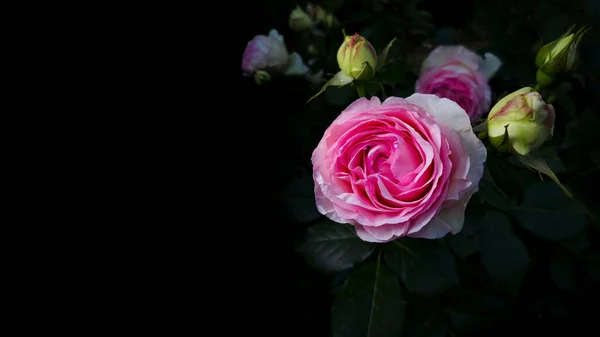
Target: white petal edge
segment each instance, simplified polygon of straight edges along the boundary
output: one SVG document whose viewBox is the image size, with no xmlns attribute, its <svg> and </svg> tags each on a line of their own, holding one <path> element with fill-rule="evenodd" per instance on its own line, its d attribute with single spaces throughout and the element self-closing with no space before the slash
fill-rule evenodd
<svg viewBox="0 0 600 337">
<path fill-rule="evenodd" d="M 282 35 L 278 33 L 279 32 L 275 29 L 271 29 L 268 36 L 273 38 L 277 40 L 282 43 L 284 43 L 284 39 Z"/>
<path fill-rule="evenodd" d="M 448 233 L 455 234 L 459 233 L 462 229 L 464 224 L 465 213 L 466 207 L 473 193 L 467 193 L 459 200 L 450 206 L 442 209 L 439 212 L 425 227 L 418 232 L 407 235 L 414 238 L 435 239 L 441 238 L 448 234 Z"/>
<path fill-rule="evenodd" d="M 497 56 L 492 53 L 487 52 L 489 53 L 485 53 L 480 64 L 480 70 L 488 80 L 494 76 L 503 64 L 501 60 Z"/>
<path fill-rule="evenodd" d="M 474 192 L 478 190 L 478 184 L 483 174 L 485 160 L 487 156 L 487 152 L 483 143 L 473 132 L 469 118 L 466 112 L 458 104 L 451 100 L 444 98 L 440 98 L 432 94 L 414 94 L 404 99 L 408 102 L 420 106 L 428 112 L 441 123 L 456 131 L 460 138 L 464 150 L 470 159 L 470 168 L 466 178 L 472 182 L 470 190 Z"/>
<path fill-rule="evenodd" d="M 284 75 L 289 76 L 300 76 L 304 75 L 308 73 L 309 69 L 304 63 L 301 56 L 295 52 L 289 55 L 289 62 L 287 67 L 284 71 Z"/>
<path fill-rule="evenodd" d="M 424 61 L 422 67 L 422 71 L 432 67 L 440 66 L 446 64 L 450 60 L 459 60 L 474 70 L 476 70 L 479 65 L 480 57 L 475 52 L 468 49 L 461 45 L 443 45 L 437 47 L 431 51 Z"/>
<path fill-rule="evenodd" d="M 350 104 L 347 108 L 342 111 L 338 117 L 334 120 L 332 124 L 336 124 L 340 125 L 349 119 L 355 114 L 374 109 L 382 105 L 380 99 L 376 96 L 374 96 L 369 99 L 363 97 L 356 100 Z"/>
</svg>

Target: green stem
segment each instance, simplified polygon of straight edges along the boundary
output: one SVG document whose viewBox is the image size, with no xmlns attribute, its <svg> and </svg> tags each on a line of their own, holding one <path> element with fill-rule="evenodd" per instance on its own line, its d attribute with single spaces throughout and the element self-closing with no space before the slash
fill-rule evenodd
<svg viewBox="0 0 600 337">
<path fill-rule="evenodd" d="M 355 84 L 356 89 L 359 97 L 365 97 L 365 95 L 364 88 L 362 83 L 357 81 Z"/>
</svg>

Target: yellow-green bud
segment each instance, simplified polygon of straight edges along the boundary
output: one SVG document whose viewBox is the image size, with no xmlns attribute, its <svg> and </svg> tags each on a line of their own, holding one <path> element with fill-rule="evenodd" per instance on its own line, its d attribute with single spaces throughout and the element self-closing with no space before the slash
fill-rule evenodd
<svg viewBox="0 0 600 337">
<path fill-rule="evenodd" d="M 545 73 L 540 69 L 538 69 L 536 73 L 536 81 L 538 85 L 539 88 L 544 88 L 550 86 L 557 79 L 553 76 L 551 76 Z"/>
<path fill-rule="evenodd" d="M 330 28 L 339 23 L 337 19 L 330 13 L 326 11 L 320 6 L 309 3 L 307 6 L 307 10 L 310 14 L 314 21 L 322 23 L 327 27 Z"/>
<path fill-rule="evenodd" d="M 313 21 L 309 15 L 302 9 L 299 6 L 291 12 L 289 19 L 289 25 L 291 29 L 297 32 L 303 32 L 308 30 L 312 27 Z"/>
<path fill-rule="evenodd" d="M 572 71 L 576 68 L 579 58 L 579 44 L 583 36 L 590 28 L 582 28 L 575 33 L 571 33 L 573 26 L 567 32 L 557 39 L 543 46 L 537 53 L 535 62 L 537 67 L 544 73 L 549 76 L 553 76 L 560 73 L 567 73 Z"/>
<path fill-rule="evenodd" d="M 363 37 L 358 34 L 355 34 L 351 36 L 346 36 L 344 41 L 338 50 L 337 55 L 337 60 L 341 71 L 347 75 L 355 79 L 362 80 L 368 79 L 374 76 L 375 70 L 377 63 L 377 55 L 371 44 Z"/>
<path fill-rule="evenodd" d="M 257 70 L 254 74 L 254 79 L 256 83 L 256 84 L 260 85 L 264 82 L 266 82 L 271 80 L 271 76 L 268 72 L 261 70 Z"/>
<path fill-rule="evenodd" d="M 530 87 L 525 87 L 510 94 L 499 100 L 491 110 L 488 116 L 487 122 L 488 134 L 491 144 L 499 150 L 505 152 L 514 152 L 525 155 L 541 146 L 544 142 L 552 137 L 553 133 L 555 115 L 553 106 L 544 102 L 540 94 L 536 92 Z"/>
</svg>

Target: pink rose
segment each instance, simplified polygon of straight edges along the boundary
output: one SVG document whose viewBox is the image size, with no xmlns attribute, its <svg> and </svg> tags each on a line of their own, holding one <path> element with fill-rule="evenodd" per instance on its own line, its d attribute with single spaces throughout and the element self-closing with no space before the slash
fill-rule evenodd
<svg viewBox="0 0 600 337">
<path fill-rule="evenodd" d="M 317 210 L 336 222 L 353 224 L 359 237 L 364 241 L 377 242 L 386 242 L 405 236 L 434 239 L 443 237 L 448 233 L 456 234 L 462 229 L 465 208 L 473 193 L 477 191 L 487 153 L 485 147 L 472 130 L 468 116 L 460 106 L 451 100 L 427 94 L 414 94 L 407 98 L 390 97 L 382 103 L 376 96 L 370 99 L 360 98 L 347 107 L 329 127 L 312 155 L 313 172 Z"/>
<path fill-rule="evenodd" d="M 252 74 L 257 71 L 261 70 L 285 74 L 283 75 L 296 76 L 305 75 L 309 70 L 303 61 L 300 55 L 296 53 L 289 54 L 284 42 L 283 36 L 279 34 L 277 30 L 271 29 L 268 36 L 260 35 L 255 36 L 247 45 L 244 51 L 242 59 L 242 70 L 247 74 Z"/>
<path fill-rule="evenodd" d="M 491 101 L 491 91 L 487 81 L 497 72 L 502 63 L 496 56 L 490 53 L 485 53 L 485 59 L 462 46 L 439 46 L 432 51 L 424 61 L 419 79 L 417 80 L 415 92 L 435 95 L 451 99 L 460 105 L 467 113 L 473 123 L 489 110 Z"/>
</svg>

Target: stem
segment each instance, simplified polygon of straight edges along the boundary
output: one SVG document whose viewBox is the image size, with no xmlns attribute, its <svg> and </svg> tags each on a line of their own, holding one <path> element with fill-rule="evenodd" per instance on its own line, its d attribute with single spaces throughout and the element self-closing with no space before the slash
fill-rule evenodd
<svg viewBox="0 0 600 337">
<path fill-rule="evenodd" d="M 364 87 L 363 87 L 362 83 L 357 81 L 355 85 L 357 92 L 359 97 L 365 97 Z"/>
</svg>

